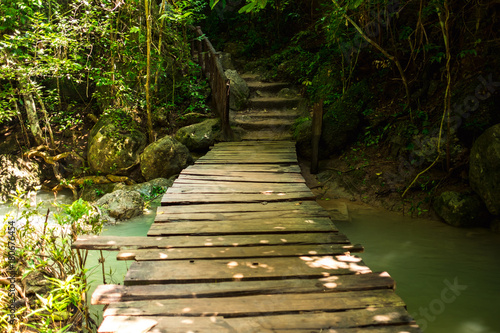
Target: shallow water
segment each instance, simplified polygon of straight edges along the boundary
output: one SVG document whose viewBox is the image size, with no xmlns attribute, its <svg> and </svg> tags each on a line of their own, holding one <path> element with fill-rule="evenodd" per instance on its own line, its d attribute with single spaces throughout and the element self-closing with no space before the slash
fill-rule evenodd
<svg viewBox="0 0 500 333">
<path fill-rule="evenodd" d="M 500 298 L 500 235 L 492 233 L 486 229 L 461 229 L 452 227 L 438 221 L 406 218 L 400 215 L 372 209 L 350 207 L 352 222 L 335 222 L 339 229 L 348 236 L 352 243 L 361 243 L 365 248 L 365 253 L 359 254 L 373 271 L 387 271 L 397 282 L 396 293 L 401 296 L 408 306 L 408 310 L 426 333 L 441 333 L 445 332 L 464 333 L 500 333 L 500 311 L 498 307 Z"/>
<path fill-rule="evenodd" d="M 365 253 L 359 254 L 373 271 L 387 271 L 397 282 L 397 294 L 401 296 L 408 306 L 408 310 L 422 327 L 425 333 L 500 333 L 500 312 L 498 308 L 500 297 L 500 236 L 485 229 L 458 229 L 437 221 L 409 218 L 388 212 L 360 206 L 349 206 L 352 222 L 335 222 L 339 229 L 348 236 L 352 243 L 361 243 L 365 248 Z M 127 236 L 145 236 L 153 222 L 157 205 L 153 205 L 145 215 L 114 225 L 106 226 L 103 235 Z M 102 251 L 105 258 L 105 274 L 107 283 L 121 283 L 131 262 L 115 260 L 117 252 Z M 100 255 L 99 251 L 90 251 L 86 267 L 90 270 L 91 288 L 88 293 L 89 298 L 96 286 L 103 283 L 101 267 L 98 262 Z M 103 306 L 91 306 L 91 311 L 101 318 Z M 53 195 L 40 193 L 37 198 L 48 202 L 53 200 Z M 69 194 L 57 197 L 65 204 L 72 202 Z M 4 215 L 10 208 L 0 205 L 0 215 Z"/>
</svg>

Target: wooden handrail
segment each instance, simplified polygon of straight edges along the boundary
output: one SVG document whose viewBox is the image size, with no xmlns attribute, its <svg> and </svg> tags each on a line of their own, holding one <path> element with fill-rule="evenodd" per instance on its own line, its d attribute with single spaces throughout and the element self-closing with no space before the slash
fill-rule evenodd
<svg viewBox="0 0 500 333">
<path fill-rule="evenodd" d="M 219 54 L 215 50 L 212 44 L 204 34 L 199 26 L 195 27 L 190 25 L 188 27 L 194 32 L 195 36 L 192 41 L 191 50 L 191 54 L 194 58 L 195 49 L 198 53 L 198 63 L 201 67 L 204 74 L 208 79 L 211 87 L 216 110 L 221 121 L 221 123 L 223 134 L 226 140 L 232 138 L 232 132 L 229 121 L 229 103 L 230 81 L 226 76 L 219 58 Z"/>
</svg>

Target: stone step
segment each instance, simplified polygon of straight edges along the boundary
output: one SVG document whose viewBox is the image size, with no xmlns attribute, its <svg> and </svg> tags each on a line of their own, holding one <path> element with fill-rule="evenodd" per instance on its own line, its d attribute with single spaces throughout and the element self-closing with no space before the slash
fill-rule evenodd
<svg viewBox="0 0 500 333">
<path fill-rule="evenodd" d="M 246 131 L 241 137 L 242 140 L 246 140 L 267 141 L 282 141 L 286 140 L 288 141 L 292 140 L 292 134 L 288 131 L 282 131 L 262 130 L 257 131 Z"/>
<path fill-rule="evenodd" d="M 297 107 L 301 99 L 299 98 L 290 98 L 268 97 L 257 97 L 249 99 L 248 104 L 250 109 L 277 109 L 290 108 Z"/>
<path fill-rule="evenodd" d="M 232 118 L 236 119 L 243 118 L 249 119 L 254 118 L 263 119 L 278 118 L 291 119 L 295 119 L 300 116 L 297 108 L 293 108 L 291 109 L 266 109 L 254 110 L 232 111 Z"/>
<path fill-rule="evenodd" d="M 265 94 L 275 94 L 277 93 L 281 90 L 285 88 L 291 88 L 292 86 L 291 84 L 284 82 L 274 82 L 270 83 L 257 81 L 248 81 L 247 84 L 250 90 L 251 95 L 257 92 L 259 92 Z"/>
<path fill-rule="evenodd" d="M 231 125 L 234 125 L 244 129 L 253 130 L 267 129 L 277 131 L 289 131 L 294 123 L 294 120 L 290 120 L 275 118 L 277 119 L 263 119 L 265 120 L 259 119 L 236 119 L 232 121 Z"/>
<path fill-rule="evenodd" d="M 246 81 L 247 83 L 248 84 L 253 81 L 260 81 L 259 74 L 247 73 L 242 73 L 244 74 L 240 74 L 240 77 Z"/>
</svg>

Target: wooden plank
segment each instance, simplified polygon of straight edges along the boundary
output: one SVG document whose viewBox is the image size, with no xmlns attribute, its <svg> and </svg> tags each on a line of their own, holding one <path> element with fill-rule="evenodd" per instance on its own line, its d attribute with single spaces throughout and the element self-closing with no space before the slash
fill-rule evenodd
<svg viewBox="0 0 500 333">
<path fill-rule="evenodd" d="M 176 183 L 181 183 L 185 180 L 190 180 L 213 181 L 217 182 L 222 181 L 226 182 L 231 181 L 241 182 L 272 183 L 305 183 L 305 179 L 299 174 L 294 174 L 290 173 L 286 174 L 275 174 L 253 173 L 248 172 L 245 174 L 241 174 L 237 175 L 228 173 L 227 175 L 222 174 L 218 175 L 194 175 L 182 174 L 177 178 Z"/>
<path fill-rule="evenodd" d="M 178 283 L 213 282 L 239 280 L 279 279 L 325 277 L 335 275 L 362 273 L 372 272 L 364 265 L 359 257 L 344 255 L 342 256 L 313 256 L 278 258 L 253 258 L 234 260 L 186 260 L 164 261 L 136 261 L 132 263 L 124 279 L 124 285 L 147 284 Z"/>
<path fill-rule="evenodd" d="M 214 246 L 247 246 L 268 245 L 291 244 L 303 245 L 312 244 L 348 244 L 349 242 L 345 235 L 334 232 L 326 233 L 282 234 L 244 235 L 231 235 L 215 238 L 212 236 L 179 236 L 163 237 L 159 236 L 149 237 L 128 237 L 87 235 L 78 237 L 77 241 L 73 243 L 72 248 L 92 250 L 115 250 L 128 249 L 181 248 Z"/>
<path fill-rule="evenodd" d="M 295 142 L 291 141 L 265 141 L 247 140 L 249 141 L 229 142 L 225 142 L 217 143 L 213 146 L 218 147 L 240 146 L 244 147 L 245 146 L 284 146 L 295 147 Z"/>
<path fill-rule="evenodd" d="M 240 234 L 285 233 L 307 232 L 311 233 L 316 232 L 327 232 L 338 231 L 330 219 L 322 217 L 311 217 L 299 218 L 296 217 L 292 218 L 282 218 L 251 220 L 219 221 L 215 224 L 211 221 L 190 221 L 159 223 L 151 226 L 155 228 L 162 228 L 171 235 L 221 235 Z"/>
<path fill-rule="evenodd" d="M 335 311 L 383 307 L 404 307 L 404 302 L 391 290 L 374 290 L 372 291 L 363 291 L 335 293 L 318 293 L 274 295 L 264 295 L 233 297 L 181 299 L 170 300 L 136 301 L 113 303 L 104 311 L 103 317 L 120 315 L 137 316 L 160 316 L 164 315 L 171 316 L 221 316 L 225 317 L 266 315 L 320 311 Z"/>
<path fill-rule="evenodd" d="M 344 239 L 345 235 L 338 235 L 336 232 L 324 233 L 297 233 L 283 234 L 279 233 L 269 234 L 254 234 L 232 235 L 219 235 L 197 236 L 173 236 L 169 237 L 170 243 L 168 248 L 205 247 L 240 246 L 272 245 L 293 244 L 298 245 L 321 244 L 339 243 Z M 153 225 L 147 234 L 152 237 L 161 236 L 169 233 L 169 230 L 161 229 Z"/>
<path fill-rule="evenodd" d="M 127 237 L 111 236 L 83 235 L 78 237 L 76 241 L 72 244 L 72 248 L 78 249 L 97 250 L 118 250 L 127 248 L 132 249 L 169 248 L 172 243 L 169 239 L 169 237 L 149 237 L 133 236 Z"/>
<path fill-rule="evenodd" d="M 334 245 L 291 245 L 269 246 L 235 247 L 221 247 L 191 248 L 149 249 L 131 249 L 120 251 L 117 256 L 118 260 L 153 261 L 196 259 L 220 259 L 243 258 L 289 257 L 294 257 L 312 255 L 338 255 L 364 251 L 362 245 L 342 244 L 336 244 Z"/>
<path fill-rule="evenodd" d="M 237 318 L 224 318 L 219 316 L 201 317 L 190 317 L 180 316 L 176 317 L 154 316 L 109 316 L 105 318 L 98 332 L 103 333 L 127 332 L 128 326 L 132 323 L 146 321 L 153 321 L 157 324 L 148 332 L 153 333 L 186 333 L 190 332 L 217 333 L 267 333 L 274 332 L 283 333 L 287 332 L 300 333 L 355 333 L 359 332 L 382 333 L 417 333 L 421 332 L 411 320 L 403 307 L 386 307 L 382 308 L 375 308 L 369 311 L 363 310 L 351 310 L 340 312 L 326 312 L 285 315 L 279 315 Z M 295 328 L 285 329 L 274 328 L 268 329 L 263 327 L 280 327 L 293 324 Z M 349 327 L 355 319 L 361 327 Z"/>
<path fill-rule="evenodd" d="M 158 223 L 178 221 L 227 221 L 250 220 L 260 220 L 257 223 L 261 220 L 278 218 L 282 219 L 289 218 L 310 217 L 308 218 L 322 217 L 329 218 L 328 213 L 324 210 L 309 211 L 296 209 L 288 211 L 272 211 L 250 212 L 238 212 L 234 213 L 228 212 L 200 213 L 194 213 L 190 212 L 186 213 L 180 213 L 176 212 L 172 213 L 167 212 L 166 207 L 158 207 L 155 222 Z"/>
<path fill-rule="evenodd" d="M 191 194 L 180 194 L 168 193 L 163 196 L 162 200 L 162 204 L 172 205 L 187 204 L 214 203 L 245 203 L 268 202 L 282 202 L 298 200 L 315 200 L 316 196 L 309 191 L 307 192 L 284 192 L 253 194 Z"/>
<path fill-rule="evenodd" d="M 222 164 L 216 165 L 195 164 L 197 165 L 190 166 L 183 170 L 193 169 L 202 170 L 208 169 L 211 170 L 215 169 L 220 170 L 234 171 L 245 172 L 270 172 L 285 173 L 290 172 L 295 173 L 299 173 L 302 171 L 298 165 L 281 164 Z"/>
<path fill-rule="evenodd" d="M 244 149 L 241 147 L 228 147 L 212 148 L 210 152 L 215 153 L 239 153 L 243 151 L 251 153 L 286 153 L 295 154 L 297 149 L 290 147 L 270 147 L 264 146 L 262 147 L 256 146 L 252 147 L 245 147 Z"/>
<path fill-rule="evenodd" d="M 277 158 L 271 156 L 267 158 L 262 157 L 262 158 L 220 158 L 207 158 L 203 157 L 197 160 L 195 164 L 238 164 L 236 165 L 245 164 L 263 164 L 270 163 L 268 164 L 287 163 L 297 163 L 297 158 Z"/>
<path fill-rule="evenodd" d="M 323 278 L 303 279 L 268 280 L 264 283 L 260 281 L 237 281 L 210 283 L 137 285 L 130 286 L 118 285 L 100 285 L 92 295 L 92 304 L 108 304 L 116 302 L 128 301 L 162 299 L 191 298 L 220 297 L 228 297 L 248 295 L 277 294 L 321 292 L 338 292 L 362 290 L 389 289 L 394 289 L 396 283 L 387 272 L 346 275 L 341 275 Z"/>
<path fill-rule="evenodd" d="M 98 330 L 99 333 L 121 333 L 125 332 L 136 333 L 141 333 L 137 331 L 130 330 L 130 327 L 134 327 L 143 323 L 154 323 L 154 326 L 147 332 L 152 333 L 188 333 L 192 332 L 215 333 L 234 333 L 234 329 L 228 326 L 224 319 L 216 316 L 206 317 L 163 317 L 149 316 L 145 317 L 133 316 L 107 316 L 103 321 Z M 272 333 L 272 331 L 264 329 L 257 331 L 258 327 L 256 329 L 247 333 L 255 333 L 259 332 L 268 333 Z M 245 326 L 249 327 L 247 323 Z"/>
<path fill-rule="evenodd" d="M 175 193 L 182 193 L 186 194 L 191 193 L 195 194 L 206 193 L 246 193 L 250 194 L 255 193 L 264 193 L 287 192 L 305 192 L 310 191 L 306 184 L 302 183 L 287 184 L 285 183 L 257 183 L 235 182 L 207 182 L 203 185 L 193 184 L 184 184 L 178 183 L 168 188 L 166 194 Z"/>
<path fill-rule="evenodd" d="M 295 211 L 299 210 L 308 211 L 314 214 L 317 211 L 326 212 L 319 204 L 314 201 L 305 201 L 303 202 L 291 202 L 265 203 L 250 203 L 242 204 L 238 203 L 232 204 L 199 204 L 181 207 L 177 206 L 158 207 L 157 214 L 168 213 L 172 214 L 177 213 L 181 214 L 193 212 L 198 213 L 221 213 L 228 212 L 232 213 L 243 212 L 253 212 L 276 211 Z"/>
<path fill-rule="evenodd" d="M 245 150 L 240 152 L 236 151 L 232 152 L 223 152 L 211 151 L 199 159 L 248 159 L 250 160 L 267 159 L 273 158 L 278 159 L 292 159 L 297 161 L 297 157 L 295 153 L 266 152 L 249 152 Z"/>
<path fill-rule="evenodd" d="M 216 176 L 220 176 L 243 177 L 253 177 L 271 178 L 273 177 L 284 178 L 288 177 L 292 179 L 302 178 L 301 173 L 289 173 L 267 172 L 262 172 L 238 171 L 234 171 L 226 170 L 222 168 L 220 169 L 216 168 L 212 169 L 198 169 L 194 168 L 190 169 L 184 169 L 181 173 L 181 175 L 193 175 Z"/>
<path fill-rule="evenodd" d="M 289 330 L 296 332 L 296 330 L 326 330 L 322 332 L 327 332 L 331 328 L 343 328 L 364 327 L 374 325 L 402 325 L 413 324 L 414 322 L 407 312 L 404 307 L 394 307 L 375 307 L 368 311 L 365 309 L 358 309 L 336 312 L 332 313 L 328 312 L 277 315 L 243 318 L 228 318 L 227 321 L 232 327 L 238 328 L 245 327 L 248 320 L 252 320 L 264 329 L 270 329 L 274 331 Z"/>
</svg>

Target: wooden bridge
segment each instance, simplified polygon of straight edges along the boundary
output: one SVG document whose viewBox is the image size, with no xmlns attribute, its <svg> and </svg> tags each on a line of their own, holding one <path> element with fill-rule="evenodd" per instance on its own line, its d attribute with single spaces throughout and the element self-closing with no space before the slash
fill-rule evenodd
<svg viewBox="0 0 500 333">
<path fill-rule="evenodd" d="M 385 272 L 372 272 L 355 253 L 364 250 L 361 246 L 351 244 L 345 235 L 339 232 L 306 185 L 297 163 L 294 143 L 286 141 L 246 141 L 217 144 L 193 165 L 184 170 L 163 198 L 147 237 L 82 237 L 74 244 L 77 248 L 119 250 L 118 259 L 134 260 L 125 276 L 124 285 L 101 285 L 92 296 L 92 304 L 107 304 L 99 332 L 183 332 L 273 332 L 400 333 L 421 331 L 406 311 L 404 301 L 394 293 L 395 281 Z"/>
</svg>

